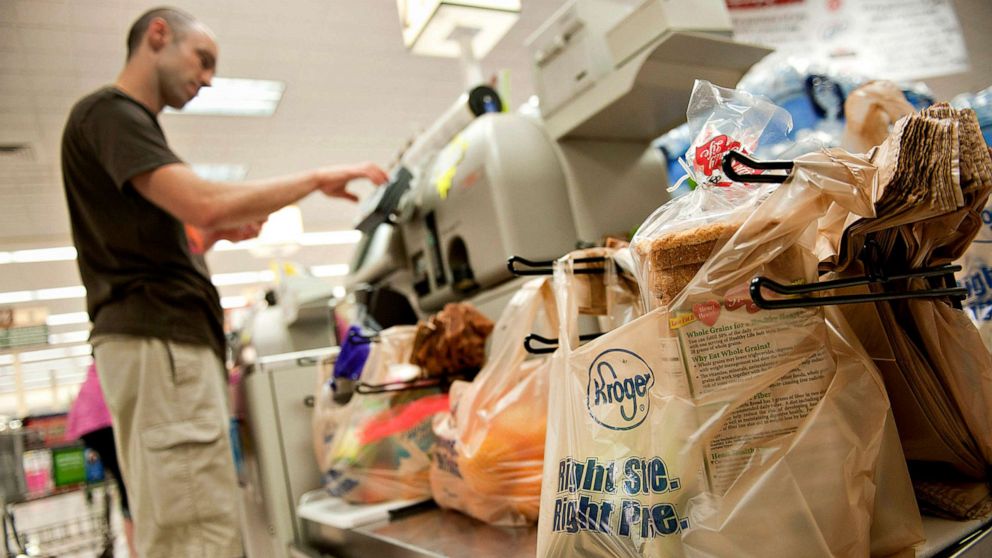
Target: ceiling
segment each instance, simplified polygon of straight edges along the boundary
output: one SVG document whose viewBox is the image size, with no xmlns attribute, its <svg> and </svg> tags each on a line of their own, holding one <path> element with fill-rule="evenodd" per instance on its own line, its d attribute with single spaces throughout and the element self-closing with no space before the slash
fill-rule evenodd
<svg viewBox="0 0 992 558">
<path fill-rule="evenodd" d="M 177 1 L 171 4 L 191 12 L 215 31 L 220 47 L 218 76 L 280 80 L 286 84 L 285 94 L 273 117 L 219 117 L 164 114 L 160 119 L 174 151 L 189 163 L 234 164 L 247 166 L 247 179 L 263 178 L 317 166 L 372 161 L 387 167 L 410 138 L 430 124 L 465 90 L 458 60 L 415 56 L 404 49 L 395 0 L 214 0 L 210 2 Z M 71 104 L 87 93 L 114 80 L 124 63 L 126 31 L 137 16 L 162 2 L 137 0 L 0 0 L 0 144 L 27 143 L 31 152 L 14 157 L 0 155 L 0 251 L 71 245 L 71 238 L 58 164 L 60 135 Z M 482 63 L 484 76 L 509 68 L 511 77 L 511 106 L 517 106 L 532 93 L 524 40 L 561 5 L 562 0 L 526 0 L 519 21 Z M 0 292 L 71 286 L 80 284 L 74 261 L 0 265 Z M 314 195 L 300 202 L 306 232 L 350 229 L 355 217 L 355 205 Z M 266 269 L 268 260 L 254 258 L 246 251 L 215 253 L 209 259 L 213 274 Z M 350 261 L 352 246 L 303 247 L 292 258 L 305 265 L 338 264 Z M 82 299 L 47 302 L 50 314 L 83 311 Z M 222 295 L 239 294 L 245 286 L 222 287 Z M 372 188 L 366 184 L 355 189 L 361 196 Z"/>
</svg>

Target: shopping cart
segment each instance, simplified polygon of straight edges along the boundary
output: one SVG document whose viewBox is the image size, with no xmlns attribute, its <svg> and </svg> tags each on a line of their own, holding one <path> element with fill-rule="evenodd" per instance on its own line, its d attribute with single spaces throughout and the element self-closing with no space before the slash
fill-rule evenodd
<svg viewBox="0 0 992 558">
<path fill-rule="evenodd" d="M 104 482 L 89 484 L 83 483 L 40 492 L 28 493 L 24 474 L 23 461 L 27 431 L 20 429 L 0 431 L 0 470 L 13 472 L 0 476 L 0 506 L 2 512 L 3 548 L 6 558 L 26 556 L 69 558 L 109 558 L 113 556 L 114 540 L 110 522 L 113 491 L 112 483 Z M 85 498 L 85 503 L 79 503 L 83 512 L 77 514 L 69 520 L 41 523 L 36 518 L 33 524 L 18 528 L 18 511 L 24 506 L 59 497 L 70 498 L 82 494 Z"/>
</svg>

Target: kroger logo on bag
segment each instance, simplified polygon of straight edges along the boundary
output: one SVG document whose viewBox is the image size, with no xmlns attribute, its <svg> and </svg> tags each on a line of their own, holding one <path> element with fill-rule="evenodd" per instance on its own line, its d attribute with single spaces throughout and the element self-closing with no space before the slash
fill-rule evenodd
<svg viewBox="0 0 992 558">
<path fill-rule="evenodd" d="M 652 370 L 642 358 L 633 352 L 622 349 L 610 349 L 598 355 L 589 368 L 586 404 L 591 417 L 599 424 L 612 430 L 630 430 L 640 425 L 649 413 L 650 400 L 648 394 L 654 383 L 654 376 Z"/>
</svg>

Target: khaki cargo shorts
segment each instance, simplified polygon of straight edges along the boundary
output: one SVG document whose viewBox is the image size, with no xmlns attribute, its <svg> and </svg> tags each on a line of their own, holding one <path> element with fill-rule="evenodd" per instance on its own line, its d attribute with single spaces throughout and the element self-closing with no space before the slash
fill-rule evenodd
<svg viewBox="0 0 992 558">
<path fill-rule="evenodd" d="M 228 558 L 242 555 L 240 528 L 239 494 L 228 432 L 229 418 L 226 399 L 226 375 L 220 359 L 207 346 L 182 343 L 153 338 L 104 334 L 93 339 L 97 371 L 112 418 L 120 466 L 129 497 L 135 528 L 135 542 L 141 558 L 217 557 Z"/>
</svg>

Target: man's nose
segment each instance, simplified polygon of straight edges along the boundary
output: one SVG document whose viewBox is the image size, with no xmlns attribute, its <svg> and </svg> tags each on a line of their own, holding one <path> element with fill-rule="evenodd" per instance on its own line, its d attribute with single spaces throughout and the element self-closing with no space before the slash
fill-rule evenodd
<svg viewBox="0 0 992 558">
<path fill-rule="evenodd" d="M 205 70 L 205 71 L 201 73 L 200 79 L 200 83 L 202 87 L 210 87 L 212 82 L 212 78 L 214 77 L 214 72 L 209 70 Z"/>
</svg>

